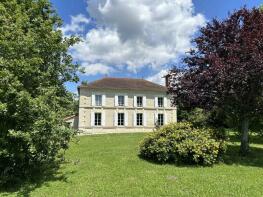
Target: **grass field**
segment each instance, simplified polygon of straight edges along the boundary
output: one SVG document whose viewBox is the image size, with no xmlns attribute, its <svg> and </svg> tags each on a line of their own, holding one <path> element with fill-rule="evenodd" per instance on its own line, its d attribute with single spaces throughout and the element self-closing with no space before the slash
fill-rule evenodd
<svg viewBox="0 0 263 197">
<path fill-rule="evenodd" d="M 244 159 L 237 156 L 238 148 L 238 143 L 233 140 L 229 145 L 224 164 L 218 164 L 213 167 L 204 167 L 188 166 L 162 165 L 156 164 L 143 160 L 138 157 L 138 144 L 146 134 L 113 134 L 109 135 L 87 136 L 80 137 L 79 144 L 72 144 L 66 155 L 67 162 L 63 164 L 57 174 L 40 179 L 36 184 L 26 184 L 17 189 L 13 188 L 12 191 L 2 191 L 0 195 L 5 196 L 68 196 L 72 197 L 91 196 L 137 196 L 197 196 L 251 196 L 249 197 L 263 196 L 263 142 L 256 138 L 252 140 L 252 151 L 250 156 Z"/>
</svg>

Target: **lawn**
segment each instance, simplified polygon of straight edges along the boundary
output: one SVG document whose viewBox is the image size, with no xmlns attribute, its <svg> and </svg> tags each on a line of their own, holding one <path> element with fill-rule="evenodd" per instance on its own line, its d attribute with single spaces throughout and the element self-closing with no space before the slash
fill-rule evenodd
<svg viewBox="0 0 263 197">
<path fill-rule="evenodd" d="M 47 176 L 44 180 L 40 180 L 34 184 L 25 184 L 16 191 L 4 191 L 0 195 L 7 196 L 14 196 L 18 195 L 25 196 L 68 196 L 72 197 L 89 196 L 157 196 L 241 196 L 263 196 L 263 143 L 258 138 L 252 139 L 252 154 L 246 159 L 235 156 L 238 149 L 238 144 L 232 139 L 233 142 L 229 143 L 229 148 L 225 159 L 225 163 L 218 164 L 213 167 L 179 166 L 171 165 L 162 165 L 156 164 L 143 160 L 138 157 L 138 144 L 146 134 L 112 134 L 110 135 L 84 136 L 79 138 L 79 144 L 72 143 L 71 148 L 67 151 L 66 156 L 67 162 L 63 164 L 58 172 L 55 176 Z"/>
</svg>

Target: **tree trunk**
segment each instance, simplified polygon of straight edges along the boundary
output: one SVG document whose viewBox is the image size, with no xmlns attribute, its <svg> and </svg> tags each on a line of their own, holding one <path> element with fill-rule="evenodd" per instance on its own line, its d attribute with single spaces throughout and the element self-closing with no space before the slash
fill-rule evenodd
<svg viewBox="0 0 263 197">
<path fill-rule="evenodd" d="M 246 156 L 249 150 L 249 119 L 247 118 L 243 118 L 241 125 L 241 147 L 240 152 L 241 150 L 241 155 L 245 156 L 245 154 Z"/>
</svg>

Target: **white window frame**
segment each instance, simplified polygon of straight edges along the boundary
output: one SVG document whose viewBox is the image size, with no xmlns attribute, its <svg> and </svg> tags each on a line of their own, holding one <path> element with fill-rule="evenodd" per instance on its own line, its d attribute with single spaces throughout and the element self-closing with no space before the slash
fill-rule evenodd
<svg viewBox="0 0 263 197">
<path fill-rule="evenodd" d="M 143 96 L 136 96 L 136 105 L 137 107 L 141 107 L 142 109 L 143 105 Z M 141 98 L 141 105 L 138 105 L 138 98 Z"/>
<path fill-rule="evenodd" d="M 115 95 L 115 107 L 127 107 L 128 105 L 128 95 L 126 94 L 117 94 L 119 95 Z M 119 105 L 119 96 L 123 96 L 124 98 L 124 104 L 123 105 Z"/>
<path fill-rule="evenodd" d="M 140 127 L 144 125 L 144 113 L 136 113 L 136 126 Z M 138 115 L 141 115 L 141 120 L 138 121 Z M 141 124 L 138 124 L 139 123 Z"/>
<path fill-rule="evenodd" d="M 117 115 L 117 126 L 122 127 L 120 126 L 125 126 L 125 113 L 123 112 L 119 112 Z M 122 114 L 123 116 L 123 120 L 121 121 L 119 120 L 120 117 L 118 116 Z M 123 124 L 119 124 L 120 122 L 124 123 Z"/>
<path fill-rule="evenodd" d="M 103 126 L 102 123 L 102 113 L 100 112 L 94 112 L 94 121 L 93 125 L 97 127 L 99 127 Z M 98 125 L 99 121 L 97 120 L 96 119 L 96 114 L 100 114 L 100 125 L 99 123 Z"/>
<path fill-rule="evenodd" d="M 102 95 L 100 94 L 95 94 L 95 106 L 102 106 Z M 97 98 L 101 98 L 98 100 L 101 100 L 97 102 Z"/>
<path fill-rule="evenodd" d="M 94 92 L 93 94 L 92 92 L 91 100 L 92 106 L 95 107 L 102 107 L 106 105 L 106 95 L 103 93 L 98 92 Z M 96 96 L 98 96 L 101 95 L 101 105 L 97 105 L 96 102 Z"/>
</svg>

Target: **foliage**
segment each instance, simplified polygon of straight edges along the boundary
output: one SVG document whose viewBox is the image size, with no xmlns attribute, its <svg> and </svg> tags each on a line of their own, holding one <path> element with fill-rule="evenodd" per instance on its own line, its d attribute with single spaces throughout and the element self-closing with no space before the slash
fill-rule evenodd
<svg viewBox="0 0 263 197">
<path fill-rule="evenodd" d="M 224 138 L 217 133 L 211 129 L 207 128 L 194 128 L 192 124 L 184 122 L 186 123 L 172 123 L 161 128 L 156 132 L 151 134 L 143 140 L 140 146 L 140 155 L 145 158 L 160 162 L 180 162 L 190 164 L 211 165 L 217 162 L 221 157 L 225 150 Z"/>
<path fill-rule="evenodd" d="M 194 41 L 196 45 L 196 49 L 191 50 L 185 60 L 188 67 L 184 70 L 173 69 L 170 74 L 170 92 L 175 96 L 174 101 L 181 103 L 187 106 L 209 109 L 217 108 L 222 110 L 229 116 L 237 117 L 241 129 L 242 137 L 241 150 L 244 155 L 248 152 L 248 131 L 249 121 L 254 118 L 262 115 L 263 111 L 263 65 L 262 61 L 263 51 L 263 12 L 255 8 L 251 10 L 244 8 L 233 13 L 226 19 L 222 21 L 215 19 L 202 28 L 199 35 Z"/>
<path fill-rule="evenodd" d="M 76 71 L 78 70 L 78 65 L 72 64 L 72 57 L 67 54 L 68 48 L 79 40 L 76 38 L 63 38 L 61 31 L 57 29 L 61 24 L 61 20 L 52 8 L 48 0 L 2 0 L 0 4 L 0 74 L 0 181 L 0 185 L 8 183 L 12 183 L 28 177 L 36 170 L 42 166 L 56 161 L 61 149 L 66 149 L 71 138 L 75 132 L 64 126 L 63 119 L 68 110 L 68 106 L 72 101 L 72 96 L 65 88 L 63 84 L 68 81 L 77 81 Z"/>
</svg>

